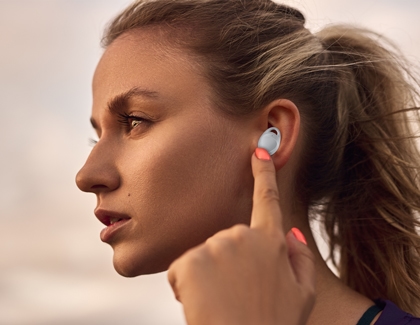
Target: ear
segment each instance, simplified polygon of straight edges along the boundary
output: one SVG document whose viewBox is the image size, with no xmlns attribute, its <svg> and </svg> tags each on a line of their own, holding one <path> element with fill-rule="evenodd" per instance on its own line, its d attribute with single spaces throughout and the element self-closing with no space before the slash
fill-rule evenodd
<svg viewBox="0 0 420 325">
<path fill-rule="evenodd" d="M 300 125 L 300 116 L 298 108 L 292 101 L 285 99 L 277 99 L 264 108 L 258 120 L 258 127 L 261 130 L 260 137 L 264 131 L 273 126 L 279 129 L 281 133 L 281 143 L 279 149 L 271 156 L 277 170 L 283 167 L 289 159 L 296 145 L 299 133 Z M 258 142 L 259 136 L 256 140 L 255 148 Z"/>
</svg>

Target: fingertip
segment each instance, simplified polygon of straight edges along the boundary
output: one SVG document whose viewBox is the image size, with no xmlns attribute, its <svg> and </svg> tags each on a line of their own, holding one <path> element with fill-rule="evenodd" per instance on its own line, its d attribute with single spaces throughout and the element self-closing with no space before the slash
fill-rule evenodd
<svg viewBox="0 0 420 325">
<path fill-rule="evenodd" d="M 288 256 L 295 275 L 297 280 L 300 284 L 304 285 L 306 289 L 310 292 L 315 292 L 316 273 L 315 262 L 315 258 L 313 254 L 307 245 L 303 245 L 299 241 L 294 235 L 291 229 L 286 236 L 289 247 Z"/>
<path fill-rule="evenodd" d="M 297 240 L 301 242 L 307 246 L 307 242 L 305 236 L 303 234 L 298 228 L 294 227 L 291 230 L 292 233 Z"/>
<path fill-rule="evenodd" d="M 291 255 L 299 254 L 305 246 L 307 247 L 307 244 L 306 244 L 298 239 L 294 233 L 294 232 L 291 228 L 290 230 L 286 235 L 286 237 L 289 249 L 288 248 L 289 253 L 289 257 Z M 304 244 L 306 245 L 302 245 L 303 244 Z"/>
<path fill-rule="evenodd" d="M 257 147 L 255 150 L 255 156 L 260 160 L 268 161 L 271 160 L 271 156 L 270 155 L 266 149 Z"/>
<path fill-rule="evenodd" d="M 294 235 L 292 231 L 291 230 L 286 234 L 286 238 L 290 248 L 289 247 L 289 252 L 290 250 L 292 254 L 297 248 L 297 246 L 299 242 L 295 236 Z"/>
</svg>

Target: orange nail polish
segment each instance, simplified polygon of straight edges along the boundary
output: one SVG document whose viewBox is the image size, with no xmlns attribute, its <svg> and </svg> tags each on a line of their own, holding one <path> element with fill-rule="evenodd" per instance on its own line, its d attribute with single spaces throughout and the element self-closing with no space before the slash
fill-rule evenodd
<svg viewBox="0 0 420 325">
<path fill-rule="evenodd" d="M 266 149 L 260 148 L 256 148 L 255 153 L 258 159 L 263 160 L 269 160 L 271 159 L 269 154 Z"/>
<path fill-rule="evenodd" d="M 306 245 L 307 245 L 306 239 L 305 238 L 301 231 L 297 228 L 294 227 L 291 229 L 293 234 L 296 238 L 298 240 Z"/>
</svg>

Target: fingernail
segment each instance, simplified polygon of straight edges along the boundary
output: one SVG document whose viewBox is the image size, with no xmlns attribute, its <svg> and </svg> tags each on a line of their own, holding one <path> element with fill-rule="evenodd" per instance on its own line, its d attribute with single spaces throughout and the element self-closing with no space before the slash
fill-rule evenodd
<svg viewBox="0 0 420 325">
<path fill-rule="evenodd" d="M 256 148 L 255 153 L 258 159 L 263 160 L 270 160 L 271 158 L 269 154 L 266 149 L 260 148 Z"/>
<path fill-rule="evenodd" d="M 293 234 L 297 240 L 298 240 L 306 245 L 307 245 L 306 239 L 305 238 L 301 231 L 297 228 L 296 229 L 295 227 L 291 229 Z"/>
</svg>

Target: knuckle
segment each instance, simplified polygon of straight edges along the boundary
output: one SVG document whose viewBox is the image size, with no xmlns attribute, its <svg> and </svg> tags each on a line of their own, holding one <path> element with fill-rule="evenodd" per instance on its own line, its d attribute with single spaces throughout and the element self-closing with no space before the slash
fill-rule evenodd
<svg viewBox="0 0 420 325">
<path fill-rule="evenodd" d="M 243 224 L 236 224 L 230 228 L 225 230 L 221 233 L 219 233 L 211 237 L 206 240 L 206 244 L 209 252 L 215 256 L 219 256 L 225 255 L 231 253 L 233 254 L 237 251 L 238 247 L 248 241 L 252 231 L 247 225 Z"/>
<path fill-rule="evenodd" d="M 191 251 L 184 255 L 182 260 L 179 261 L 182 262 L 182 263 L 184 267 L 193 268 L 205 264 L 208 259 L 208 252 L 206 248 L 204 247 L 199 247 L 201 248 L 191 250 Z"/>
<path fill-rule="evenodd" d="M 168 276 L 174 274 L 175 272 L 179 267 L 180 260 L 182 256 L 178 258 L 173 261 L 172 262 L 169 266 L 168 269 Z"/>
<path fill-rule="evenodd" d="M 269 201 L 275 201 L 279 203 L 280 203 L 278 189 L 274 188 L 262 188 L 259 197 L 260 197 L 264 200 Z"/>
<path fill-rule="evenodd" d="M 212 237 L 209 241 L 208 239 L 208 244 L 209 252 L 215 255 L 215 256 L 219 256 L 223 253 L 225 253 L 233 250 L 234 248 L 234 242 L 232 237 Z"/>
<path fill-rule="evenodd" d="M 275 244 L 280 251 L 286 251 L 288 250 L 287 243 L 285 239 L 285 236 L 280 229 L 274 227 L 269 229 L 267 234 L 269 237 Z"/>
<path fill-rule="evenodd" d="M 237 240 L 241 242 L 245 240 L 248 237 L 251 230 L 249 227 L 243 224 L 238 224 L 233 227 L 232 226 L 232 231 L 233 237 Z"/>
</svg>

